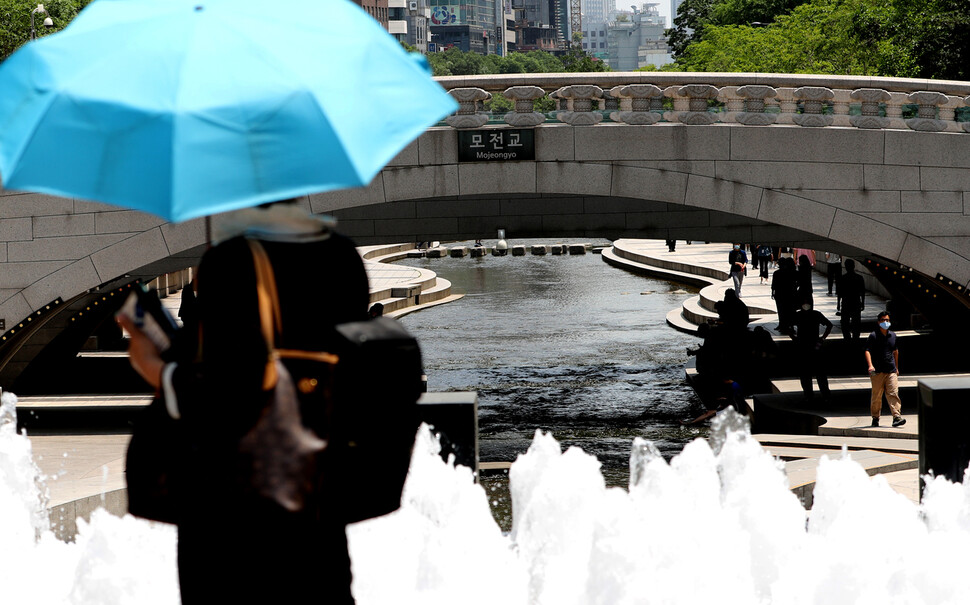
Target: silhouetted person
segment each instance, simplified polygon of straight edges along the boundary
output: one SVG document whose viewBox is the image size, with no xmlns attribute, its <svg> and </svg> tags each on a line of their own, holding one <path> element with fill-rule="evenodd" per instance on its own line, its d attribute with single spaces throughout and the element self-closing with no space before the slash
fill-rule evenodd
<svg viewBox="0 0 970 605">
<path fill-rule="evenodd" d="M 798 265 L 796 281 L 797 287 L 796 308 L 807 302 L 814 306 L 812 278 L 813 267 L 810 258 L 803 254 L 798 257 Z"/>
<path fill-rule="evenodd" d="M 812 304 L 808 302 L 803 302 L 799 311 L 795 315 L 794 331 L 789 335 L 796 343 L 797 360 L 801 385 L 805 397 L 809 399 L 813 398 L 812 375 L 816 377 L 822 397 L 827 399 L 830 393 L 823 359 L 821 354 L 822 342 L 830 335 L 834 325 L 821 313 L 813 308 Z M 819 330 L 824 325 L 824 332 L 820 337 Z"/>
<path fill-rule="evenodd" d="M 369 309 L 368 313 L 370 318 L 375 318 L 383 316 L 384 310 L 384 305 L 378 302 L 373 304 Z"/>
<path fill-rule="evenodd" d="M 825 259 L 828 263 L 826 272 L 828 289 L 827 293 L 828 297 L 833 295 L 833 288 L 841 276 L 842 272 L 841 258 L 839 254 L 825 252 Z"/>
<path fill-rule="evenodd" d="M 855 262 L 851 259 L 845 259 L 845 272 L 837 282 L 837 310 L 841 312 L 841 329 L 845 339 L 859 341 L 861 332 L 861 313 L 865 306 L 865 284 L 862 276 L 855 272 Z"/>
<path fill-rule="evenodd" d="M 782 333 L 788 333 L 792 328 L 796 306 L 796 273 L 792 259 L 788 257 L 778 259 L 779 268 L 772 274 L 771 295 L 775 302 L 779 320 L 777 330 Z"/>
<path fill-rule="evenodd" d="M 203 254 L 198 273 L 197 308 L 198 331 L 176 334 L 195 344 L 186 358 L 164 359 L 153 343 L 125 316 L 118 319 L 130 334 L 129 361 L 150 386 L 164 393 L 165 409 L 194 439 L 185 439 L 186 464 L 179 479 L 177 556 L 182 603 L 294 603 L 313 595 L 319 602 L 352 604 L 350 563 L 345 526 L 339 507 L 340 493 L 325 493 L 325 489 L 310 491 L 302 505 L 287 507 L 251 486 L 244 472 L 250 459 L 239 443 L 253 430 L 269 403 L 266 390 L 267 340 L 261 329 L 256 269 L 247 236 L 260 242 L 271 264 L 277 288 L 282 329 L 276 344 L 279 348 L 303 351 L 332 351 L 339 344 L 336 324 L 366 320 L 369 291 L 366 270 L 352 240 L 333 231 L 329 220 L 308 214 L 294 201 L 235 211 L 234 218 L 245 232 L 217 243 Z M 313 482 L 323 481 L 323 469 L 341 466 L 331 449 L 320 451 Z M 319 435 L 329 434 L 328 417 L 309 410 L 305 425 Z"/>
<path fill-rule="evenodd" d="M 758 246 L 754 256 L 758 263 L 760 282 L 761 286 L 769 282 L 769 272 L 774 258 L 771 247 L 763 244 Z"/>
<path fill-rule="evenodd" d="M 732 330 L 745 330 L 750 320 L 750 315 L 747 305 L 738 298 L 734 290 L 729 289 L 725 291 L 723 300 L 715 303 L 715 308 L 723 325 Z"/>
</svg>

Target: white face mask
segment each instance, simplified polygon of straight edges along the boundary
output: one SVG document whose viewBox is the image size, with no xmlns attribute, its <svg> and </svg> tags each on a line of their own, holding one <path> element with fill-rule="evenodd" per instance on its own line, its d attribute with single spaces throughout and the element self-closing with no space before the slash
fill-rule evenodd
<svg viewBox="0 0 970 605">
<path fill-rule="evenodd" d="M 879 327 L 883 329 L 889 329 L 891 325 L 892 324 L 888 321 L 884 321 L 879 323 Z"/>
</svg>

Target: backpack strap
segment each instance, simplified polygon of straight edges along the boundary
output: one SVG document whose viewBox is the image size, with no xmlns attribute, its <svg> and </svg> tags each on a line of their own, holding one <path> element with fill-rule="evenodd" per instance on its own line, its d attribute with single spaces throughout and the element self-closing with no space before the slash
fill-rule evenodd
<svg viewBox="0 0 970 605">
<path fill-rule="evenodd" d="M 282 328 L 275 278 L 272 267 L 264 248 L 257 240 L 247 238 L 247 243 L 253 256 L 256 279 L 257 300 L 260 317 L 261 332 L 265 341 L 268 353 L 264 371 L 263 389 L 268 390 L 275 387 L 278 377 L 275 364 L 275 354 L 277 338 Z"/>
<path fill-rule="evenodd" d="M 253 256 L 257 285 L 257 295 L 261 329 L 267 348 L 268 354 L 264 372 L 263 389 L 268 390 L 275 387 L 278 377 L 275 361 L 282 358 L 310 360 L 335 365 L 339 360 L 338 356 L 331 353 L 293 349 L 277 349 L 277 342 L 282 330 L 281 314 L 274 273 L 265 249 L 258 240 L 246 238 Z"/>
</svg>

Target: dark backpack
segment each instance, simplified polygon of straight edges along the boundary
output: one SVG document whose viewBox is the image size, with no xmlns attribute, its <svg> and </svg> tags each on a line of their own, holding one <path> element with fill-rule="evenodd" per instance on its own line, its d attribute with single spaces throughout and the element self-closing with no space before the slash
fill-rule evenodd
<svg viewBox="0 0 970 605">
<path fill-rule="evenodd" d="M 328 441 L 322 478 L 324 494 L 337 499 L 338 514 L 348 523 L 383 515 L 399 508 L 403 486 L 408 472 L 412 448 L 419 423 L 417 402 L 424 389 L 421 353 L 416 339 L 396 320 L 384 316 L 368 320 L 341 324 L 336 328 L 342 339 L 336 354 L 340 359 L 335 368 L 332 394 L 329 404 L 329 434 L 324 436 Z"/>
<path fill-rule="evenodd" d="M 399 508 L 418 424 L 417 402 L 424 389 L 422 360 L 418 343 L 399 322 L 386 316 L 336 325 L 334 343 L 327 352 L 275 349 L 295 388 L 301 423 L 326 442 L 326 448 L 317 453 L 307 499 L 320 515 L 350 523 L 386 514 Z M 272 278 L 268 259 L 257 260 L 257 279 L 267 284 Z M 269 298 L 276 299 L 274 284 Z M 332 360 L 322 362 L 321 355 Z"/>
</svg>

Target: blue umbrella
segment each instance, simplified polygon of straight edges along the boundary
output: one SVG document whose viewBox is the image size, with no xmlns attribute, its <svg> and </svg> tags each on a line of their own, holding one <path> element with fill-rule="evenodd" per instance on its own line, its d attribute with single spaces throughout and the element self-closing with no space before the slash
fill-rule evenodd
<svg viewBox="0 0 970 605">
<path fill-rule="evenodd" d="M 87 199 L 142 210 L 177 221 L 310 193 L 365 185 L 409 142 L 458 106 L 415 60 L 373 19 L 349 0 L 290 0 L 282 4 L 263 0 L 96 0 L 63 31 L 26 45 L 0 66 L 0 171 L 5 187 Z"/>
</svg>

